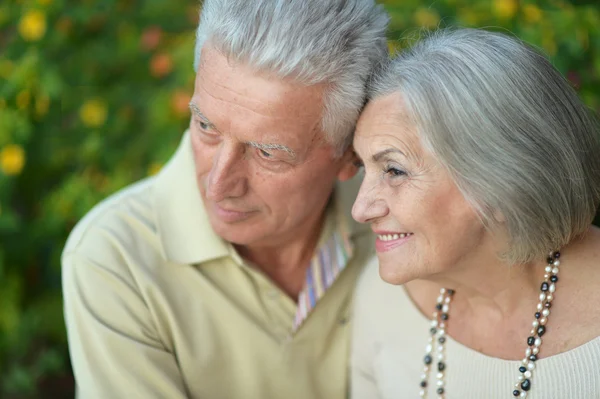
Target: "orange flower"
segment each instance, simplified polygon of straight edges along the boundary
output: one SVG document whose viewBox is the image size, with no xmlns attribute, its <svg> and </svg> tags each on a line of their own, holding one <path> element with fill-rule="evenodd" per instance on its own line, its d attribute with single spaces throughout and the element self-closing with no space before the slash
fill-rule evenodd
<svg viewBox="0 0 600 399">
<path fill-rule="evenodd" d="M 171 97 L 171 107 L 174 113 L 179 117 L 183 117 L 189 114 L 189 104 L 191 97 L 186 91 L 180 90 L 176 90 Z"/>
<path fill-rule="evenodd" d="M 154 50 L 160 43 L 162 36 L 162 30 L 156 26 L 152 26 L 144 30 L 141 37 L 141 46 L 144 50 L 149 51 Z"/>
<path fill-rule="evenodd" d="M 173 67 L 171 58 L 168 54 L 163 53 L 154 55 L 152 58 L 150 64 L 150 70 L 153 77 L 161 78 L 167 75 L 171 72 Z"/>
</svg>

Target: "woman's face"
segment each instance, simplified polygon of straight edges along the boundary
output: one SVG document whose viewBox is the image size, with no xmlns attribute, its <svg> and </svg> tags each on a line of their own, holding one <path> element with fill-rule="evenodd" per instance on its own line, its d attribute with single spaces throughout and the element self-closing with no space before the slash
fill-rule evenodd
<svg viewBox="0 0 600 399">
<path fill-rule="evenodd" d="M 370 223 L 376 236 L 376 247 L 379 260 L 381 277 L 391 284 L 402 284 L 414 279 L 425 278 L 440 273 L 478 257 L 477 252 L 487 245 L 488 234 L 474 210 L 461 193 L 447 172 L 421 144 L 416 127 L 409 117 L 400 94 L 396 93 L 370 101 L 359 120 L 353 145 L 365 168 L 365 176 L 352 211 L 354 219 L 363 223 Z"/>
</svg>

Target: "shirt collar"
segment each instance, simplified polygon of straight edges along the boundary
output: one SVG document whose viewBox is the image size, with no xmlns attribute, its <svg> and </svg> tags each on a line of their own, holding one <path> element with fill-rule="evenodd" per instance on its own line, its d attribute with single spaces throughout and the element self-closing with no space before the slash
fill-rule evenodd
<svg viewBox="0 0 600 399">
<path fill-rule="evenodd" d="M 173 262 L 188 264 L 200 263 L 226 256 L 237 255 L 231 245 L 215 234 L 210 225 L 197 184 L 193 155 L 189 131 L 186 131 L 175 154 L 159 173 L 156 177 L 154 194 L 156 203 L 155 210 L 159 236 L 162 243 L 165 258 Z M 335 214 L 335 220 L 341 225 L 335 227 L 351 240 L 355 236 L 369 231 L 369 227 L 355 222 L 351 216 L 352 206 L 362 179 L 360 175 L 348 181 L 337 183 L 335 188 L 333 210 Z"/>
</svg>

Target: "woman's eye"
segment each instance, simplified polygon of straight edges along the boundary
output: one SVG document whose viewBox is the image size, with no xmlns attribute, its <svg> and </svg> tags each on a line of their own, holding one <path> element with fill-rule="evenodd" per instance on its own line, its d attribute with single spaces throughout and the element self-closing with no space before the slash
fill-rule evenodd
<svg viewBox="0 0 600 399">
<path fill-rule="evenodd" d="M 405 172 L 399 169 L 392 167 L 390 167 L 386 169 L 386 174 L 390 175 L 392 177 L 397 177 L 402 176 L 406 174 Z"/>
</svg>

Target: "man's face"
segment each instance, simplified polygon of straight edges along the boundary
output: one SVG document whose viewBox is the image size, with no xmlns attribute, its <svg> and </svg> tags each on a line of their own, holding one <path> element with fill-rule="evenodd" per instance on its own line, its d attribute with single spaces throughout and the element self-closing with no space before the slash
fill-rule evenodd
<svg viewBox="0 0 600 399">
<path fill-rule="evenodd" d="M 291 81 L 263 75 L 244 65 L 229 63 L 226 57 L 205 45 L 196 77 L 194 94 L 190 105 L 192 112 L 190 128 L 198 184 L 211 225 L 217 234 L 227 241 L 240 245 L 270 246 L 301 238 L 313 232 L 337 178 L 343 179 L 350 178 L 356 172 L 348 151 L 343 157 L 335 159 L 333 147 L 325 142 L 321 126 L 324 86 L 320 85 L 305 87 Z"/>
</svg>

